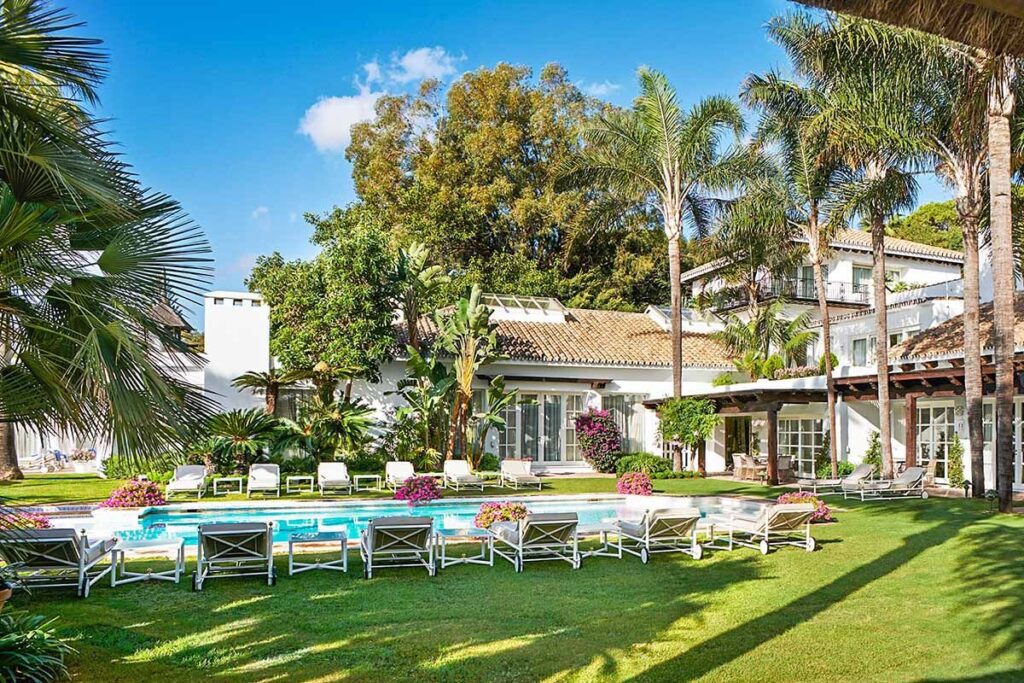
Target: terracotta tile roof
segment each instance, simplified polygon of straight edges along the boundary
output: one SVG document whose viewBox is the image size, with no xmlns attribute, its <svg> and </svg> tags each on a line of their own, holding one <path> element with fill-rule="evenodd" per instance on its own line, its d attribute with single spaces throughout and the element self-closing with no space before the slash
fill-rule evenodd
<svg viewBox="0 0 1024 683">
<path fill-rule="evenodd" d="M 890 349 L 890 359 L 895 362 L 902 361 L 938 359 L 963 356 L 964 351 L 963 336 L 963 315 L 949 319 L 941 324 L 920 333 Z M 992 303 L 980 306 L 980 338 L 983 354 L 987 355 L 991 353 L 993 344 L 992 329 Z M 1019 351 L 1024 345 L 1024 293 L 1017 293 L 1015 301 L 1015 346 Z"/>
<path fill-rule="evenodd" d="M 644 313 L 636 313 L 568 308 L 564 322 L 542 322 L 507 320 L 496 320 L 499 345 L 502 353 L 511 359 L 544 363 L 653 367 L 667 367 L 671 365 L 670 335 Z M 733 368 L 726 347 L 708 335 L 696 333 L 683 333 L 683 364 L 688 367 Z M 427 344 L 437 332 L 433 320 L 423 316 L 418 323 L 421 336 Z"/>
<path fill-rule="evenodd" d="M 885 237 L 886 255 L 903 255 L 915 257 L 935 258 L 946 260 L 962 261 L 963 257 L 962 252 L 891 237 Z M 831 243 L 833 247 L 850 247 L 861 248 L 871 250 L 871 232 L 851 229 L 843 229 L 838 231 Z"/>
</svg>

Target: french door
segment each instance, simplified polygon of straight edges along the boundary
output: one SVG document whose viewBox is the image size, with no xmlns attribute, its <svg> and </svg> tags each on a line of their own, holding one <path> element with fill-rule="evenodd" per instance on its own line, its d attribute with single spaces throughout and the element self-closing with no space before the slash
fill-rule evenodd
<svg viewBox="0 0 1024 683">
<path fill-rule="evenodd" d="M 573 425 L 570 431 L 569 424 L 582 409 L 583 399 L 582 395 L 553 393 L 522 393 L 518 407 L 519 448 L 518 457 L 531 459 L 537 462 L 557 462 L 579 459 L 575 441 L 575 430 Z M 572 440 L 571 453 L 567 454 L 566 448 L 567 436 Z"/>
</svg>

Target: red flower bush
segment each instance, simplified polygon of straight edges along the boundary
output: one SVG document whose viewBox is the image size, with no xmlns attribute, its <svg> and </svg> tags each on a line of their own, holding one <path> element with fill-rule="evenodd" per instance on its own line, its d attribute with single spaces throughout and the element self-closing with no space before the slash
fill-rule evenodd
<svg viewBox="0 0 1024 683">
<path fill-rule="evenodd" d="M 831 511 L 828 505 L 821 499 L 809 492 L 792 492 L 783 494 L 778 497 L 776 502 L 780 504 L 789 503 L 809 503 L 814 505 L 816 509 L 811 519 L 812 523 L 817 522 L 829 522 L 834 521 Z"/>
<path fill-rule="evenodd" d="M 481 505 L 480 509 L 474 520 L 474 524 L 477 528 L 488 529 L 494 522 L 505 521 L 519 522 L 529 514 L 525 504 L 514 502 L 489 502 Z"/>
<path fill-rule="evenodd" d="M 394 499 L 407 501 L 410 506 L 420 505 L 441 498 L 441 490 L 436 479 L 430 476 L 418 476 L 407 479 L 396 491 Z"/>
<path fill-rule="evenodd" d="M 621 456 L 621 433 L 609 411 L 590 409 L 576 417 L 575 422 L 576 433 L 582 456 L 596 471 L 604 473 L 615 473 L 617 463 Z"/>
<path fill-rule="evenodd" d="M 113 508 L 142 507 L 166 505 L 166 500 L 157 482 L 132 479 L 113 491 L 108 499 L 100 503 L 100 507 Z"/>
<path fill-rule="evenodd" d="M 630 472 L 625 474 L 617 481 L 616 488 L 618 493 L 624 495 L 637 495 L 648 496 L 652 495 L 653 489 L 652 480 L 648 474 L 641 472 Z"/>
</svg>

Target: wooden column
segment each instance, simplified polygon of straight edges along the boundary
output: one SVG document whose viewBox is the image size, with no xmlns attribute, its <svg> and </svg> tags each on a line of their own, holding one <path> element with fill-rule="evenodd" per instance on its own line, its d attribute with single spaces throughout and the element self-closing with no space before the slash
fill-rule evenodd
<svg viewBox="0 0 1024 683">
<path fill-rule="evenodd" d="M 917 454 L 917 396 L 913 394 L 908 394 L 905 398 L 905 432 L 906 466 L 909 467 L 916 466 Z"/>
<path fill-rule="evenodd" d="M 702 476 L 706 474 L 706 440 L 701 440 L 697 446 L 697 469 Z"/>
<path fill-rule="evenodd" d="M 767 448 L 768 452 L 767 471 L 767 476 L 769 484 L 774 485 L 778 485 L 778 469 L 777 465 L 778 455 L 778 406 L 772 405 L 767 408 Z"/>
</svg>

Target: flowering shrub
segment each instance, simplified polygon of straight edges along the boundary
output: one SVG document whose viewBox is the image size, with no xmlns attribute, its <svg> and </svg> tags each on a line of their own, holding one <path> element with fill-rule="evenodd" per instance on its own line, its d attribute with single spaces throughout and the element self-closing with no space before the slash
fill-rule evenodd
<svg viewBox="0 0 1024 683">
<path fill-rule="evenodd" d="M 159 485 L 155 482 L 132 479 L 113 491 L 108 499 L 100 503 L 100 507 L 113 508 L 136 507 L 157 506 L 167 504 Z"/>
<path fill-rule="evenodd" d="M 593 467 L 596 471 L 604 473 L 615 473 L 616 465 L 621 455 L 621 434 L 609 411 L 590 409 L 576 417 L 575 424 L 577 438 L 584 460 Z"/>
<path fill-rule="evenodd" d="M 90 462 L 96 459 L 96 455 L 94 451 L 81 449 L 75 449 L 70 456 L 70 461 L 81 462 Z"/>
<path fill-rule="evenodd" d="M 489 528 L 493 523 L 501 521 L 509 521 L 516 522 L 526 517 L 528 513 L 526 506 L 522 503 L 506 502 L 489 502 L 481 505 L 480 509 L 474 520 L 474 525 L 479 528 L 485 529 Z"/>
<path fill-rule="evenodd" d="M 648 474 L 641 472 L 628 472 L 621 477 L 617 482 L 616 487 L 618 493 L 625 495 L 639 495 L 648 496 L 652 495 L 653 489 L 651 478 Z"/>
<path fill-rule="evenodd" d="M 22 529 L 26 528 L 31 529 L 45 529 L 53 527 L 49 517 L 41 513 L 27 512 L 18 512 L 10 510 L 4 510 L 0 509 L 0 530 L 14 529 L 17 528 Z"/>
<path fill-rule="evenodd" d="M 417 476 L 406 479 L 405 483 L 396 490 L 394 498 L 397 500 L 407 500 L 410 506 L 423 504 L 441 498 L 441 491 L 437 481 L 434 477 L 426 476 Z"/>
<path fill-rule="evenodd" d="M 831 511 L 828 505 L 821 499 L 809 492 L 792 492 L 783 494 L 778 497 L 776 502 L 780 504 L 789 503 L 809 503 L 815 506 L 816 510 L 811 519 L 812 522 L 829 522 L 834 521 Z"/>
</svg>

